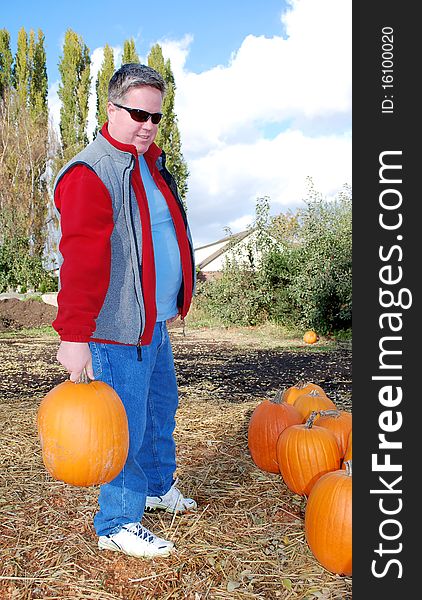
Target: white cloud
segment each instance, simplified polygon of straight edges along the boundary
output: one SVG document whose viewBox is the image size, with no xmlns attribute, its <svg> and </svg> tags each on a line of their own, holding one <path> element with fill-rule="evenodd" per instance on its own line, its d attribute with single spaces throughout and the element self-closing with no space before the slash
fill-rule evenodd
<svg viewBox="0 0 422 600">
<path fill-rule="evenodd" d="M 299 205 L 305 196 L 306 176 L 312 177 L 317 190 L 326 195 L 334 195 L 346 182 L 351 183 L 351 65 L 352 45 L 351 36 L 351 0 L 293 0 L 289 11 L 280 16 L 287 36 L 268 37 L 248 35 L 226 65 L 220 65 L 199 74 L 186 70 L 186 61 L 193 37 L 185 37 L 181 42 L 161 40 L 164 56 L 170 59 L 177 87 L 176 106 L 183 143 L 183 151 L 190 170 L 188 205 L 194 240 L 200 245 L 219 237 L 228 223 L 242 227 L 253 210 L 258 196 L 268 195 L 275 210 Z M 274 133 L 267 139 L 269 129 Z"/>
<path fill-rule="evenodd" d="M 351 183 L 351 52 L 351 0 L 291 0 L 289 10 L 281 15 L 279 36 L 268 37 L 248 35 L 226 65 L 219 65 L 199 73 L 190 72 L 186 66 L 189 53 L 194 45 L 194 37 L 189 33 L 179 40 L 159 40 L 165 58 L 170 58 L 176 85 L 176 106 L 184 153 L 190 173 L 188 199 L 189 218 L 195 245 L 202 245 L 223 237 L 227 225 L 236 233 L 252 221 L 257 196 L 270 196 L 272 213 L 298 206 L 306 195 L 306 177 L 311 176 L 318 192 L 328 196 L 335 195 L 345 183 Z M 94 83 L 102 58 L 102 47 L 93 51 L 91 72 Z M 51 88 L 49 98 L 51 110 L 58 116 L 57 82 Z M 89 132 L 95 127 L 95 95 L 90 99 Z"/>
<path fill-rule="evenodd" d="M 234 231 L 242 231 L 244 230 L 251 225 L 254 219 L 254 215 L 250 214 L 247 214 L 235 219 L 228 224 L 229 230 L 233 232 Z"/>
<path fill-rule="evenodd" d="M 58 135 L 59 133 L 60 114 L 61 102 L 58 95 L 59 81 L 55 81 L 49 88 L 48 93 L 47 103 L 48 101 L 49 114 L 52 124 Z"/>
<path fill-rule="evenodd" d="M 306 178 L 311 177 L 317 190 L 328 196 L 333 196 L 347 183 L 351 183 L 351 134 L 321 136 L 317 138 L 307 136 L 298 130 L 289 130 L 280 134 L 273 140 L 260 139 L 253 144 L 231 144 L 192 160 L 190 164 L 189 194 L 188 209 L 194 240 L 201 244 L 220 238 L 227 223 L 234 232 L 241 231 L 252 219 L 250 215 L 255 213 L 256 198 L 269 195 L 271 199 L 271 212 L 275 214 L 288 208 L 300 206 L 307 195 Z"/>
<path fill-rule="evenodd" d="M 165 57 L 171 57 L 171 65 L 173 73 L 182 73 L 189 53 L 189 48 L 195 37 L 191 34 L 186 34 L 182 40 L 164 40 L 159 42 Z"/>
<path fill-rule="evenodd" d="M 248 35 L 227 66 L 219 66 L 198 74 L 186 71 L 182 59 L 187 57 L 187 45 L 193 40 L 185 39 L 179 43 L 162 41 L 163 54 L 170 58 L 177 85 L 176 108 L 187 153 L 204 152 L 242 133 L 246 123 L 248 129 L 267 123 L 286 121 L 304 117 L 309 119 L 330 116 L 351 111 L 351 27 L 350 20 L 351 0 L 296 0 L 287 15 L 283 16 L 288 37 L 275 36 L 271 38 Z"/>
</svg>

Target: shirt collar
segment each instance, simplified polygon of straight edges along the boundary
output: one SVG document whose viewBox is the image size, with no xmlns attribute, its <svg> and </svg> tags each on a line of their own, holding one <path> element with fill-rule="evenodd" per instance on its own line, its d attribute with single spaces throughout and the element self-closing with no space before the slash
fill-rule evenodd
<svg viewBox="0 0 422 600">
<path fill-rule="evenodd" d="M 135 146 L 131 144 L 125 144 L 117 140 L 111 136 L 108 130 L 108 122 L 105 122 L 100 132 L 108 142 L 118 149 L 124 152 L 128 152 L 134 155 L 138 159 L 138 154 L 137 150 Z M 153 142 L 148 149 L 144 154 L 144 156 L 148 163 L 155 163 L 158 158 L 162 153 L 162 150 Z"/>
</svg>

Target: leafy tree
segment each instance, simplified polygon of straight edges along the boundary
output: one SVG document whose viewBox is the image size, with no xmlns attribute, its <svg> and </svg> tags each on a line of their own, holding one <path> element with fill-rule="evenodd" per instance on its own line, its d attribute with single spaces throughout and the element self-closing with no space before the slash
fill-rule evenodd
<svg viewBox="0 0 422 600">
<path fill-rule="evenodd" d="M 5 292 L 13 290 L 17 290 L 25 292 L 30 289 L 44 292 L 57 290 L 57 282 L 56 278 L 45 270 L 41 256 L 34 253 L 30 238 L 26 235 L 21 227 L 16 229 L 17 222 L 15 218 L 10 218 L 10 214 L 6 212 L 1 212 L 0 218 L 0 292 Z"/>
<path fill-rule="evenodd" d="M 13 69 L 13 78 L 14 88 L 16 89 L 21 106 L 26 106 L 28 98 L 29 80 L 28 48 L 28 35 L 23 27 L 18 31 L 17 48 Z"/>
<path fill-rule="evenodd" d="M 48 147 L 47 77 L 46 68 L 46 58 L 44 48 L 44 37 L 40 29 L 37 41 L 32 29 L 29 35 L 29 44 L 27 32 L 23 28 L 19 31 L 17 50 L 13 67 L 13 85 L 4 99 L 0 117 L 0 124 L 3 136 L 1 142 L 3 159 L 0 171 L 0 178 L 4 187 L 2 195 L 2 207 L 8 217 L 9 231 L 13 233 L 11 243 L 15 236 L 29 240 L 31 255 L 42 257 L 46 235 L 45 218 L 49 200 L 47 191 L 45 174 L 46 170 Z M 1 225 L 6 226 L 4 219 Z"/>
<path fill-rule="evenodd" d="M 350 328 L 352 320 L 352 199 L 350 186 L 345 186 L 335 199 L 330 201 L 323 198 L 314 188 L 310 179 L 306 209 L 300 211 L 299 217 L 301 224 L 301 244 L 300 251 L 297 255 L 297 274 L 291 285 L 291 296 L 300 307 L 300 322 L 306 327 L 312 327 L 323 333 Z"/>
<path fill-rule="evenodd" d="M 131 40 L 125 40 L 124 43 L 123 53 L 122 60 L 122 64 L 133 63 L 140 63 L 139 57 L 136 50 L 134 38 L 129 39 Z"/>
<path fill-rule="evenodd" d="M 48 87 L 43 33 L 39 29 L 37 39 L 32 29 L 28 35 L 23 27 L 19 32 L 16 55 L 12 61 L 9 46 L 9 36 L 4 29 L 0 36 L 0 46 L 3 66 L 7 63 L 9 71 L 2 70 L 3 94 L 0 99 L 0 289 L 16 289 L 19 285 L 25 288 L 45 289 L 54 283 L 47 275 L 43 265 L 46 236 L 46 217 L 49 201 L 46 180 L 46 168 L 48 156 L 48 126 L 47 93 Z"/>
<path fill-rule="evenodd" d="M 13 90 L 0 104 L 0 154 L 2 158 L 0 165 L 0 244 L 4 244 L 8 239 L 9 247 L 13 247 L 14 240 L 26 240 L 32 256 L 42 257 L 46 238 L 46 216 L 49 200 L 45 179 L 45 173 L 47 157 L 47 142 L 46 125 L 40 120 L 34 121 L 27 106 L 23 106 L 16 92 Z M 23 248 L 22 244 L 17 243 L 16 248 Z"/>
<path fill-rule="evenodd" d="M 63 54 L 58 65 L 61 78 L 58 94 L 61 101 L 60 120 L 60 129 L 62 149 L 62 156 L 56 169 L 66 162 L 88 143 L 87 130 L 89 89 L 90 85 L 90 62 L 89 49 L 85 44 L 81 36 L 68 28 L 65 35 Z"/>
<path fill-rule="evenodd" d="M 44 33 L 39 29 L 36 37 L 32 28 L 29 35 L 28 56 L 29 82 L 28 87 L 28 101 L 27 106 L 29 113 L 30 121 L 29 126 L 37 135 L 40 153 L 37 157 L 31 152 L 28 157 L 33 175 L 32 194 L 34 199 L 31 211 L 32 215 L 31 236 L 33 242 L 35 255 L 41 257 L 44 249 L 46 237 L 46 217 L 49 201 L 46 174 L 49 138 L 48 131 L 48 107 L 47 103 L 48 89 L 48 84 L 46 62 L 46 54 L 44 46 Z"/>
<path fill-rule="evenodd" d="M 107 120 L 108 84 L 115 70 L 113 50 L 108 44 L 106 44 L 103 51 L 103 58 L 102 65 L 97 77 L 96 84 L 96 95 L 97 99 L 96 101 L 97 109 L 96 113 L 97 123 L 97 132 Z"/>
<path fill-rule="evenodd" d="M 44 46 L 45 36 L 39 28 L 36 41 L 33 29 L 30 32 L 30 36 L 28 52 L 30 74 L 29 91 L 29 103 L 31 115 L 34 120 L 42 120 L 47 130 L 48 116 L 48 107 L 47 102 L 48 90 L 48 86 L 46 62 L 46 54 Z"/>
<path fill-rule="evenodd" d="M 3 98 L 5 94 L 10 88 L 12 77 L 12 69 L 13 57 L 10 48 L 10 33 L 5 29 L 0 29 L 0 100 Z"/>
<path fill-rule="evenodd" d="M 163 101 L 163 117 L 160 124 L 156 140 L 156 142 L 164 151 L 166 155 L 167 166 L 175 178 L 181 198 L 184 204 L 188 188 L 187 181 L 189 174 L 187 164 L 183 157 L 181 146 L 181 141 L 177 118 L 174 107 L 176 86 L 171 68 L 170 60 L 164 61 L 162 50 L 160 44 L 156 44 L 152 47 L 148 57 L 148 64 L 162 75 L 166 84 L 166 94 Z"/>
<path fill-rule="evenodd" d="M 272 217 L 271 218 L 270 229 L 271 235 L 281 243 L 294 244 L 298 243 L 299 239 L 299 222 L 298 215 L 289 209 L 284 213 L 280 213 Z"/>
</svg>

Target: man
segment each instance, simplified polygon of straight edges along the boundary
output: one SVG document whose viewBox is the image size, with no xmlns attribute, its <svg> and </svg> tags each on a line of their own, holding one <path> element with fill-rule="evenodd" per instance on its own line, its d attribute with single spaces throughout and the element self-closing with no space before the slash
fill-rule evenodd
<svg viewBox="0 0 422 600">
<path fill-rule="evenodd" d="M 176 466 L 173 434 L 178 397 L 173 358 L 166 323 L 179 315 L 184 318 L 188 312 L 194 287 L 195 273 L 192 243 L 185 212 L 178 196 L 174 180 L 165 167 L 165 156 L 155 143 L 166 84 L 160 74 L 144 64 L 125 64 L 110 78 L 108 99 L 108 119 L 93 142 L 64 166 L 56 178 L 54 198 L 61 220 L 60 250 L 63 260 L 60 272 L 61 287 L 58 296 L 58 313 L 53 325 L 61 339 L 57 359 L 70 372 L 70 380 L 77 383 L 84 369 L 90 378 L 97 378 L 111 385 L 122 399 L 128 416 L 130 443 L 127 461 L 121 473 L 111 482 L 100 487 L 99 510 L 93 519 L 100 549 L 117 550 L 136 557 L 166 556 L 173 550 L 173 543 L 158 537 L 141 524 L 144 511 L 159 509 L 179 513 L 196 508 L 196 501 L 182 496 L 173 478 Z"/>
</svg>

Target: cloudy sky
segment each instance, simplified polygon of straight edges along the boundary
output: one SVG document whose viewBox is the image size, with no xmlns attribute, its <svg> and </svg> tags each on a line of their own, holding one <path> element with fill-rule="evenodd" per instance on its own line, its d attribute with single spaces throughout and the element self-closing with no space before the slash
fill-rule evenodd
<svg viewBox="0 0 422 600">
<path fill-rule="evenodd" d="M 2 26 L 9 30 L 13 41 L 20 27 L 42 29 L 46 37 L 49 84 L 49 104 L 52 118 L 57 127 L 60 106 L 57 94 L 59 79 L 57 67 L 65 32 L 69 27 L 81 35 L 90 49 L 92 62 L 91 71 L 93 88 L 102 59 L 102 48 L 106 42 L 114 48 L 116 66 L 120 66 L 123 41 L 133 37 L 141 61 L 145 63 L 150 47 L 157 42 L 161 44 L 165 58 L 170 58 L 176 84 L 176 109 L 182 141 L 182 148 L 189 170 L 188 213 L 195 245 L 200 246 L 224 237 L 227 226 L 234 232 L 242 231 L 254 218 L 256 198 L 269 195 L 273 214 L 303 206 L 307 188 L 307 177 L 311 177 L 317 190 L 327 197 L 335 196 L 346 183 L 351 185 L 352 167 L 351 113 L 352 47 L 351 0 L 268 0 L 260 4 L 253 0 L 233 1 L 215 0 L 204 7 L 190 0 L 162 0 L 157 6 L 138 1 L 136 15 L 131 4 L 125 11 L 109 0 L 88 3 L 76 0 L 72 2 L 28 2 L 28 11 L 22 13 L 10 7 L 2 17 Z M 94 129 L 95 98 L 92 94 L 89 133 Z"/>
</svg>

